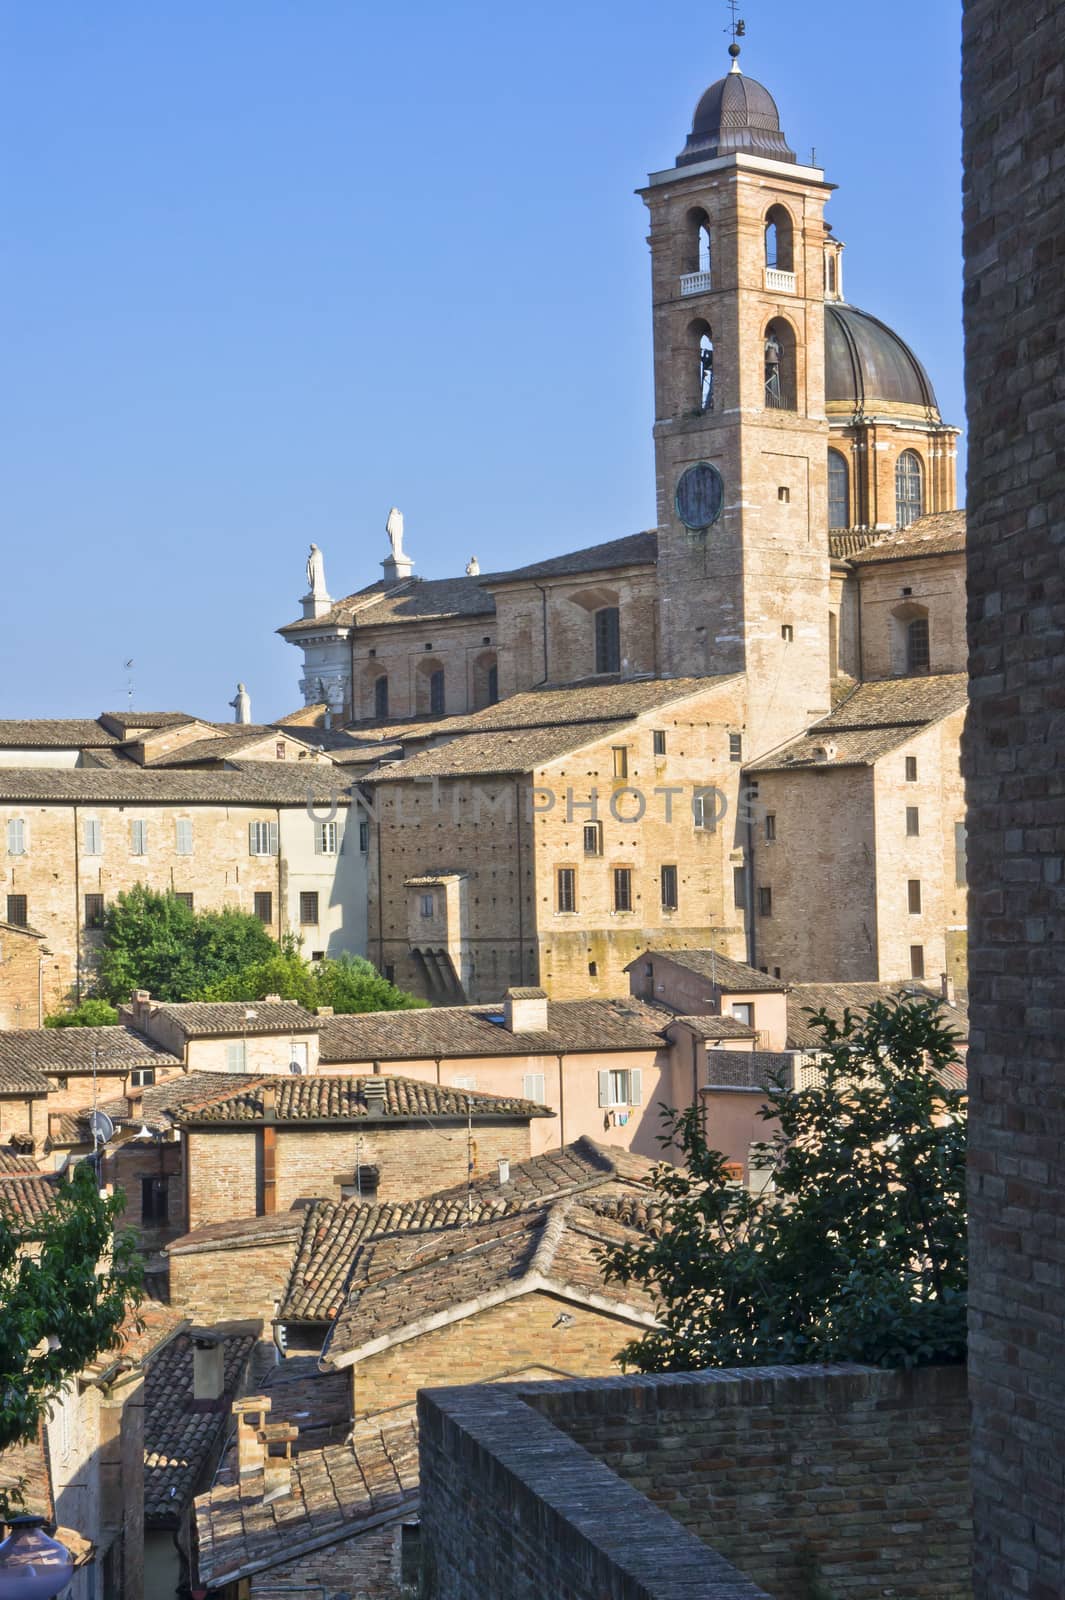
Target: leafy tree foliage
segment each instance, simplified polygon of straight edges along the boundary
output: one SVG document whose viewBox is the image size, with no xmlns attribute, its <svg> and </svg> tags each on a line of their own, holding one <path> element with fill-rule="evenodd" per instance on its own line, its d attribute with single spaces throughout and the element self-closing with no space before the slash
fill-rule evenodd
<svg viewBox="0 0 1065 1600">
<path fill-rule="evenodd" d="M 663 1212 L 662 1236 L 604 1253 L 606 1276 L 645 1284 L 657 1297 L 661 1327 L 624 1349 L 624 1361 L 642 1371 L 843 1360 L 902 1367 L 964 1359 L 966 1340 L 965 1096 L 949 1084 L 956 1039 L 943 1021 L 936 1001 L 876 1002 L 860 1020 L 848 1012 L 839 1026 L 823 1011 L 812 1019 L 824 1035 L 823 1071 L 808 1088 L 772 1088 L 760 1113 L 773 1127 L 759 1153 L 772 1172 L 772 1186 L 758 1195 L 729 1182 L 722 1155 L 707 1144 L 700 1107 L 667 1113 L 665 1143 L 678 1141 L 685 1164 L 658 1167 L 654 1179 Z"/>
<path fill-rule="evenodd" d="M 0 1211 L 0 1448 L 33 1438 L 38 1423 L 67 1382 L 101 1353 L 119 1344 L 119 1329 L 141 1299 L 142 1270 L 132 1234 L 115 1234 L 115 1224 L 125 1204 L 122 1193 L 102 1198 L 92 1162 L 80 1162 L 70 1183 L 60 1187 L 56 1208 L 24 1226 Z"/>
<path fill-rule="evenodd" d="M 98 995 L 116 1004 L 127 1002 L 131 991 L 143 987 L 159 1000 L 182 1001 L 196 997 L 202 990 L 249 965 L 278 955 L 279 949 L 256 916 L 235 910 L 195 912 L 173 895 L 139 885 L 121 894 L 105 911 L 104 940 L 97 984 Z"/>
<path fill-rule="evenodd" d="M 266 960 L 255 963 L 206 988 L 198 997 L 206 1000 L 255 1001 L 274 993 L 312 1009 L 318 1006 L 332 1006 L 337 1013 L 347 1013 L 418 1008 L 425 1003 L 390 983 L 365 959 L 345 952 L 335 959 L 328 958 L 312 964 L 302 958 L 294 948 L 290 947 Z"/>
<path fill-rule="evenodd" d="M 44 1027 L 55 1028 L 110 1026 L 118 1023 L 118 1010 L 105 1000 L 97 998 L 87 998 L 68 1011 L 53 1013 L 44 1019 Z"/>
</svg>

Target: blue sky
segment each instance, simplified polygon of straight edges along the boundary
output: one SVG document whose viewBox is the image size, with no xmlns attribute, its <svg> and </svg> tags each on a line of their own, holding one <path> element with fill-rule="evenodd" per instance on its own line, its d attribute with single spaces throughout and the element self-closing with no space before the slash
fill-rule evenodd
<svg viewBox="0 0 1065 1600">
<path fill-rule="evenodd" d="M 400 505 L 417 571 L 428 577 L 460 571 L 474 552 L 486 571 L 622 535 L 653 523 L 649 282 L 645 211 L 632 190 L 681 149 L 699 93 L 727 68 L 724 4 L 666 7 L 645 0 L 545 0 L 527 12 L 462 0 L 445 10 L 414 0 L 372 7 L 358 0 L 54 0 L 35 6 L 0 0 L 0 144 L 6 153 L 0 266 L 6 374 L 0 393 L 0 491 L 5 543 L 0 715 L 90 715 L 126 704 L 125 659 L 133 657 L 136 705 L 224 718 L 238 677 L 247 681 L 257 719 L 294 709 L 300 656 L 272 633 L 298 613 L 308 541 L 322 545 L 331 593 L 340 596 L 379 576 L 388 506 Z M 828 214 L 846 244 L 847 298 L 895 326 L 925 360 L 947 419 L 962 424 L 958 7 L 950 0 L 861 7 L 852 0 L 749 0 L 742 67 L 774 92 L 791 145 L 839 185 Z"/>
</svg>

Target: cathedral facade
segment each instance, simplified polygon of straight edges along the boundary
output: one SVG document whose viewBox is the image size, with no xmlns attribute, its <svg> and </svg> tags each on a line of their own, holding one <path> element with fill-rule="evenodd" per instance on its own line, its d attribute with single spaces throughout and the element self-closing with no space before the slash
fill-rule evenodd
<svg viewBox="0 0 1065 1600">
<path fill-rule="evenodd" d="M 703 94 L 682 152 L 640 190 L 650 216 L 658 528 L 515 569 L 420 580 L 391 514 L 383 579 L 334 602 L 317 552 L 301 617 L 279 631 L 303 652 L 305 716 L 349 730 L 372 826 L 368 955 L 429 999 L 497 1000 L 509 984 L 543 983 L 556 998 L 628 992 L 624 967 L 647 946 L 709 945 L 795 982 L 964 975 L 964 835 L 958 745 L 965 707 L 964 516 L 954 508 L 957 429 L 944 422 L 924 367 L 898 334 L 843 297 L 843 247 L 823 215 L 833 187 L 789 148 L 770 92 L 740 71 L 735 44 L 731 70 Z"/>
</svg>

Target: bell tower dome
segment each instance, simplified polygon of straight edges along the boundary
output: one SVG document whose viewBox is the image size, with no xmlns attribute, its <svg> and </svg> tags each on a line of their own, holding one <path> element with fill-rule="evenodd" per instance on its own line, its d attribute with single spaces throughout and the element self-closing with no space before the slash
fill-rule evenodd
<svg viewBox="0 0 1065 1600">
<path fill-rule="evenodd" d="M 664 671 L 747 674 L 747 756 L 756 756 L 797 732 L 829 707 L 829 577 L 824 335 L 826 201 L 831 191 L 820 168 L 800 165 L 783 132 L 775 99 L 763 85 L 741 73 L 735 39 L 730 72 L 702 94 L 684 147 L 673 167 L 652 174 L 640 193 L 650 211 L 654 334 L 656 461 Z"/>
</svg>

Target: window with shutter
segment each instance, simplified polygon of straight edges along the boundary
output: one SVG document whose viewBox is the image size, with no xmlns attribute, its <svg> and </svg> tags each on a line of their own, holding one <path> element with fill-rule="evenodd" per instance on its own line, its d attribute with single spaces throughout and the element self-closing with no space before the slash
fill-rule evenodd
<svg viewBox="0 0 1065 1600">
<path fill-rule="evenodd" d="M 177 819 L 175 824 L 176 834 L 176 854 L 189 855 L 193 850 L 193 840 L 192 823 L 190 819 Z"/>
<path fill-rule="evenodd" d="M 249 854 L 257 856 L 276 855 L 278 847 L 277 822 L 254 822 L 249 824 Z"/>
<path fill-rule="evenodd" d="M 331 856 L 337 854 L 337 840 L 338 836 L 337 825 L 336 821 L 316 822 L 315 829 L 315 854 Z"/>
<path fill-rule="evenodd" d="M 246 1067 L 246 1046 L 244 1040 L 226 1042 L 226 1072 L 237 1073 L 244 1071 Z"/>
<path fill-rule="evenodd" d="M 147 852 L 147 822 L 143 820 L 132 820 L 130 824 L 130 851 L 133 856 L 144 856 Z"/>
<path fill-rule="evenodd" d="M 102 851 L 101 824 L 98 819 L 85 819 L 83 823 L 83 853 L 87 855 L 99 855 Z"/>
<path fill-rule="evenodd" d="M 541 1073 L 525 1073 L 523 1077 L 523 1098 L 530 1100 L 538 1104 L 543 1104 L 545 1096 L 545 1075 Z"/>
<path fill-rule="evenodd" d="M 609 1070 L 599 1070 L 598 1075 L 598 1103 L 601 1108 L 608 1108 L 614 1103 L 611 1098 L 611 1074 Z"/>
<path fill-rule="evenodd" d="M 9 820 L 7 827 L 7 850 L 10 855 L 20 855 L 25 853 L 26 843 L 26 835 L 24 819 L 19 818 Z"/>
</svg>

